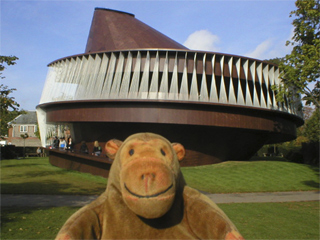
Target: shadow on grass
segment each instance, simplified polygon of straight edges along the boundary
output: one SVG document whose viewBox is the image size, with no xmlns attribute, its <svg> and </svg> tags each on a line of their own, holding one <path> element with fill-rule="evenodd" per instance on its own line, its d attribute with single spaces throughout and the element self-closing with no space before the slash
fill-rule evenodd
<svg viewBox="0 0 320 240">
<path fill-rule="evenodd" d="M 18 167 L 25 167 L 36 166 L 40 166 L 45 164 L 22 164 L 16 165 L 12 164 L 14 165 L 1 165 L 2 170 L 3 169 L 5 168 Z"/>
<path fill-rule="evenodd" d="M 319 189 L 319 182 L 311 181 L 303 181 L 302 183 L 308 186 Z"/>
<path fill-rule="evenodd" d="M 87 188 L 72 184 L 66 183 L 60 183 L 57 181 L 50 180 L 46 180 L 42 182 L 35 182 L 13 183 L 1 183 L 1 194 L 33 194 L 56 195 L 68 195 L 72 194 L 77 195 L 99 195 L 105 190 L 105 186 L 98 187 L 94 187 Z"/>
<path fill-rule="evenodd" d="M 15 177 L 18 178 L 22 177 L 23 178 L 31 178 L 40 177 L 49 176 L 60 175 L 64 175 L 68 173 L 67 171 L 29 171 L 31 172 L 26 172 L 22 174 L 13 174 L 12 173 L 11 178 Z"/>
<path fill-rule="evenodd" d="M 318 180 L 318 181 L 311 180 L 309 181 L 303 181 L 302 183 L 308 186 L 313 187 L 319 189 L 320 189 L 320 185 L 319 178 L 320 174 L 319 173 L 319 167 L 314 166 L 310 166 L 309 164 L 309 168 L 313 171 L 316 176 Z"/>
<path fill-rule="evenodd" d="M 5 207 L 1 209 L 1 228 L 5 227 L 6 224 L 17 221 L 21 219 L 25 219 L 23 217 L 19 218 L 14 216 L 10 216 L 10 215 L 15 213 L 24 214 L 31 214 L 35 209 L 25 207 L 21 208 L 13 207 Z"/>
<path fill-rule="evenodd" d="M 1 238 L 4 239 L 54 239 L 59 230 L 68 217 L 77 210 L 80 209 L 77 207 L 62 207 L 58 208 L 52 207 L 39 207 L 35 208 L 25 207 L 5 207 L 1 209 Z"/>
<path fill-rule="evenodd" d="M 309 168 L 314 171 L 314 173 L 318 176 L 320 176 L 319 169 L 319 167 L 317 166 L 313 166 L 309 165 Z"/>
</svg>

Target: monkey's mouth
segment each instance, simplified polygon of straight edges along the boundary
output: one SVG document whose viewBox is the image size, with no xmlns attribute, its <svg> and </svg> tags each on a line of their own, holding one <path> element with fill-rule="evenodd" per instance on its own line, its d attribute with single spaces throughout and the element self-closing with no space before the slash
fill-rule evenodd
<svg viewBox="0 0 320 240">
<path fill-rule="evenodd" d="M 153 198 L 163 194 L 170 190 L 173 186 L 173 184 L 172 184 L 166 189 L 165 190 L 155 194 L 143 196 L 144 195 L 140 195 L 133 192 L 125 185 L 127 184 L 124 184 L 125 189 L 132 195 L 139 198 Z"/>
</svg>

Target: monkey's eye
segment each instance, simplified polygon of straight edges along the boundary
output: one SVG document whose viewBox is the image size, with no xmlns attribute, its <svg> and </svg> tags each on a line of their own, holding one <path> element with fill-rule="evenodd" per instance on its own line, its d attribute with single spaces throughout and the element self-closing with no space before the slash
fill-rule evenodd
<svg viewBox="0 0 320 240">
<path fill-rule="evenodd" d="M 130 149 L 129 154 L 131 157 L 134 153 L 134 149 Z"/>
<path fill-rule="evenodd" d="M 166 154 L 164 150 L 162 149 L 160 150 L 162 155 L 165 156 Z"/>
</svg>

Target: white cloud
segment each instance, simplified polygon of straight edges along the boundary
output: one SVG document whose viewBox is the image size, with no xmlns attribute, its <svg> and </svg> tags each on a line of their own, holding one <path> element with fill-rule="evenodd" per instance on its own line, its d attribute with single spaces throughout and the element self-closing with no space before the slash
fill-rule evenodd
<svg viewBox="0 0 320 240">
<path fill-rule="evenodd" d="M 211 33 L 210 31 L 206 30 L 198 30 L 200 31 L 196 31 L 188 36 L 187 40 L 185 41 L 183 45 L 192 50 L 214 51 L 218 51 L 220 49 L 215 45 L 219 43 L 219 37 Z"/>
<path fill-rule="evenodd" d="M 245 54 L 245 56 L 258 59 L 263 59 L 264 57 L 268 52 L 272 46 L 272 41 L 273 40 L 269 39 L 261 43 L 252 51 Z"/>
<path fill-rule="evenodd" d="M 292 47 L 291 45 L 287 46 L 285 45 L 287 40 L 291 40 L 294 33 L 292 28 L 289 36 L 285 39 L 281 39 L 271 38 L 266 40 L 261 43 L 252 51 L 245 53 L 244 56 L 263 60 L 268 59 L 279 58 L 283 57 L 288 54 L 292 51 Z"/>
</svg>

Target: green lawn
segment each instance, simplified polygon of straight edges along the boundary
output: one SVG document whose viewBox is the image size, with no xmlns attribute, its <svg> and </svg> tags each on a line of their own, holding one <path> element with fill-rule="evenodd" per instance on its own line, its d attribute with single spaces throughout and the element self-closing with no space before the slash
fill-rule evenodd
<svg viewBox="0 0 320 240">
<path fill-rule="evenodd" d="M 58 232 L 61 227 L 64 223 L 73 213 L 80 208 L 66 207 L 44 208 L 14 208 L 6 207 L 1 209 L 1 239 L 44 239 L 54 239 Z"/>
<path fill-rule="evenodd" d="M 319 190 L 319 169 L 307 165 L 276 161 L 248 161 L 240 162 L 230 161 L 214 165 L 194 167 L 183 167 L 182 170 L 188 185 L 200 190 L 214 193 L 239 192 L 289 191 Z M 319 202 L 298 202 L 294 203 L 252 203 L 230 204 L 218 204 L 235 224 L 246 239 L 319 239 Z M 47 158 L 28 158 L 17 160 L 1 160 L 1 193 L 24 194 L 101 194 L 105 189 L 107 180 L 101 177 L 58 168 L 50 165 Z M 17 208 L 1 207 L 1 239 L 53 239 L 62 225 L 70 215 L 78 209 L 70 207 L 42 208 Z"/>
<path fill-rule="evenodd" d="M 296 191 L 319 190 L 319 168 L 313 167 L 307 165 L 278 161 L 230 161 L 212 165 L 193 167 L 183 167 L 182 171 L 188 185 L 199 190 L 214 193 L 255 192 Z M 49 164 L 48 158 L 28 158 L 17 160 L 1 160 L 1 192 L 9 194 L 92 194 L 101 194 L 105 189 L 107 181 L 105 178 L 75 171 L 66 170 L 53 166 Z"/>
<path fill-rule="evenodd" d="M 245 239 L 305 239 L 311 239 L 318 240 L 320 236 L 319 233 L 320 230 L 319 225 L 319 201 L 313 202 L 299 202 L 277 203 L 249 203 L 227 204 L 219 204 L 219 207 L 224 210 L 224 211 L 237 227 Z"/>
<path fill-rule="evenodd" d="M 106 188 L 107 179 L 99 176 L 94 176 L 90 174 L 86 174 L 75 171 L 70 171 L 53 166 L 49 163 L 48 158 L 25 158 L 27 159 L 13 160 L 1 160 L 1 194 L 67 194 L 90 195 L 100 195 Z"/>
<path fill-rule="evenodd" d="M 229 161 L 221 163 L 206 166 L 190 167 L 185 167 L 181 169 L 188 185 L 196 189 L 212 193 L 225 193 L 248 192 L 265 192 L 288 191 L 296 191 L 319 190 L 319 168 L 307 165 L 280 161 Z"/>
<path fill-rule="evenodd" d="M 218 204 L 225 212 L 237 227 L 243 236 L 247 239 L 319 239 L 319 202 L 298 202 L 294 203 L 252 203 L 230 204 Z M 26 209 L 20 208 L 2 208 L 1 239 L 53 239 L 63 224 L 78 208 L 64 207 L 58 207 L 56 208 L 30 208 Z"/>
</svg>

